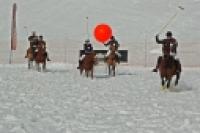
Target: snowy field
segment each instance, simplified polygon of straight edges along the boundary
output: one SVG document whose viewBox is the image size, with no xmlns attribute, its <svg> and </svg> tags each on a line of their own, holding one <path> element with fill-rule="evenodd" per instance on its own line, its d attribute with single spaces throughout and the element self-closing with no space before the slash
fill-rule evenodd
<svg viewBox="0 0 200 133">
<path fill-rule="evenodd" d="M 108 49 L 96 41 L 93 35 L 93 30 L 96 25 L 100 23 L 108 23 L 112 28 L 114 34 L 121 45 L 120 49 L 124 49 L 129 50 L 129 64 L 133 65 L 142 66 L 146 65 L 151 66 L 155 65 L 156 58 L 160 55 L 161 47 L 155 44 L 155 36 L 165 24 L 166 25 L 173 15 L 177 13 L 177 15 L 164 30 L 160 37 L 165 37 L 166 31 L 171 30 L 179 43 L 178 51 L 179 57 L 183 65 L 188 67 L 195 66 L 200 66 L 200 61 L 198 58 L 200 55 L 199 48 L 200 50 L 200 42 L 199 38 L 200 32 L 200 14 L 199 10 L 200 6 L 200 0 L 117 0 L 58 0 L 19 0 L 0 0 L 0 64 L 8 64 L 10 44 L 10 28 L 12 3 L 17 2 L 17 34 L 18 40 L 17 49 L 13 55 L 14 63 L 25 63 L 24 55 L 26 50 L 29 45 L 27 39 L 28 35 L 30 35 L 32 31 L 36 31 L 38 35 L 42 34 L 47 42 L 47 47 L 53 62 L 73 63 L 72 64 L 77 63 L 78 57 L 78 50 L 82 49 L 82 45 L 87 36 L 86 28 L 87 21 L 86 17 L 88 17 L 88 24 L 89 38 L 94 45 L 94 49 Z M 178 6 L 184 7 L 184 10 L 180 10 Z M 145 62 L 145 53 L 147 55 L 147 59 Z"/>
<path fill-rule="evenodd" d="M 178 87 L 173 87 L 168 91 L 161 91 L 159 75 L 154 73 L 150 72 L 151 68 L 146 68 L 127 66 L 118 66 L 116 77 L 107 77 L 105 66 L 99 66 L 95 67 L 95 78 L 92 80 L 79 75 L 75 65 L 67 64 L 48 64 L 48 68 L 47 72 L 38 72 L 34 70 L 28 70 L 26 65 L 21 64 L 17 65 L 0 65 L 0 132 L 3 133 L 200 133 L 200 68 L 184 68 L 181 77 L 180 83 Z"/>
</svg>

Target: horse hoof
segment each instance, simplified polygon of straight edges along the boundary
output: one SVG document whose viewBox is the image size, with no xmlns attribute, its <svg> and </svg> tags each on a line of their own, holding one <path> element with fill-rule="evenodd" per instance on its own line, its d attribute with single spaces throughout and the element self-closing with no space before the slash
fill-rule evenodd
<svg viewBox="0 0 200 133">
<path fill-rule="evenodd" d="M 164 90 L 165 88 L 165 86 L 161 86 L 161 90 Z"/>
<path fill-rule="evenodd" d="M 171 88 L 169 87 L 171 86 L 167 86 L 167 89 Z"/>
</svg>

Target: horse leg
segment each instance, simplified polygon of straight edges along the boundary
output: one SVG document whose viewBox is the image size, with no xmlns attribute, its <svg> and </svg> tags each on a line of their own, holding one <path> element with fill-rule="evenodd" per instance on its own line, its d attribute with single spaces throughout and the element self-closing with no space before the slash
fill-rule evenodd
<svg viewBox="0 0 200 133">
<path fill-rule="evenodd" d="M 113 76 L 115 76 L 115 66 L 114 64 L 112 68 L 113 72 Z"/>
<path fill-rule="evenodd" d="M 110 77 L 111 73 L 111 70 L 110 65 L 108 65 L 109 75 Z"/>
<path fill-rule="evenodd" d="M 89 71 L 87 69 L 85 72 L 87 79 L 89 75 Z"/>
<path fill-rule="evenodd" d="M 83 72 L 83 68 L 80 68 L 80 74 L 81 76 Z"/>
<path fill-rule="evenodd" d="M 177 72 L 176 75 L 175 86 L 179 85 L 178 84 L 178 82 L 180 78 L 180 72 Z"/>
<path fill-rule="evenodd" d="M 33 59 L 30 63 L 31 66 L 29 67 L 33 68 L 33 61 L 34 63 Z"/>
<path fill-rule="evenodd" d="M 165 83 L 164 77 L 161 77 L 161 89 L 164 89 Z"/>
<path fill-rule="evenodd" d="M 28 60 L 28 69 L 32 68 L 31 67 L 31 62 L 32 61 Z"/>
<path fill-rule="evenodd" d="M 168 79 L 167 82 L 167 88 L 169 88 L 170 87 L 171 79 Z"/>
<path fill-rule="evenodd" d="M 93 80 L 93 67 L 91 70 L 91 77 Z"/>
<path fill-rule="evenodd" d="M 40 64 L 38 63 L 36 63 L 38 73 L 39 72 L 41 71 Z"/>
<path fill-rule="evenodd" d="M 46 70 L 46 61 L 44 62 L 42 67 L 43 71 Z"/>
</svg>

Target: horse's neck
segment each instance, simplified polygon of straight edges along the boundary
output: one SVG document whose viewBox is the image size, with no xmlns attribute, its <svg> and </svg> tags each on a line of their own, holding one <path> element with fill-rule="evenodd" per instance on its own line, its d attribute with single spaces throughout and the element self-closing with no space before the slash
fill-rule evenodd
<svg viewBox="0 0 200 133">
<path fill-rule="evenodd" d="M 89 59 L 93 57 L 92 56 L 91 54 L 86 54 L 85 57 L 85 59 Z"/>
</svg>

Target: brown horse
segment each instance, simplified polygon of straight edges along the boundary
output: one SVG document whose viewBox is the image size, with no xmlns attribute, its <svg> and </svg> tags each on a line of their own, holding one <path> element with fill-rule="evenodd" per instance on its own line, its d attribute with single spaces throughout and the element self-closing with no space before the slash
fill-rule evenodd
<svg viewBox="0 0 200 133">
<path fill-rule="evenodd" d="M 33 52 L 31 48 L 28 48 L 26 53 L 25 58 L 29 59 L 28 60 L 28 69 L 34 68 L 33 67 L 33 63 L 34 59 Z"/>
<path fill-rule="evenodd" d="M 175 81 L 175 85 L 178 85 L 178 82 L 180 78 L 180 73 L 182 72 L 178 71 L 179 69 L 177 63 L 177 61 L 175 59 L 167 57 L 162 57 L 159 67 L 159 71 L 161 79 L 162 88 L 164 89 L 165 88 L 165 84 L 167 83 L 167 86 L 166 87 L 169 88 L 170 86 L 171 81 L 173 76 L 175 75 L 176 77 Z"/>
<path fill-rule="evenodd" d="M 36 58 L 35 56 L 36 66 L 38 71 L 41 71 L 40 64 L 42 64 L 42 69 L 45 70 L 46 68 L 46 58 L 47 58 L 45 49 L 41 46 L 40 45 L 37 47 Z"/>
<path fill-rule="evenodd" d="M 110 76 L 112 71 L 114 77 L 115 75 L 115 71 L 117 60 L 115 50 L 116 52 L 116 47 L 112 45 L 110 47 L 110 51 L 111 51 L 106 60 L 106 61 L 108 68 L 109 72 L 108 70 L 109 77 Z"/>
<path fill-rule="evenodd" d="M 96 57 L 96 53 L 94 52 L 91 53 L 86 55 L 82 62 L 80 66 L 80 73 L 81 75 L 84 70 L 87 78 L 88 77 L 90 72 L 91 75 L 92 80 L 93 78 L 93 72 L 94 68 L 93 70 L 95 64 L 97 63 Z"/>
</svg>

